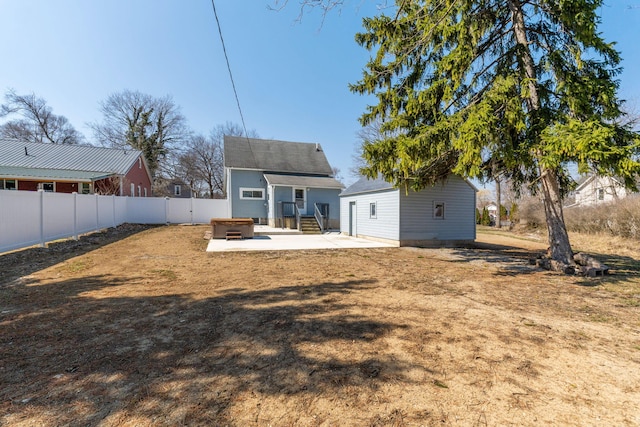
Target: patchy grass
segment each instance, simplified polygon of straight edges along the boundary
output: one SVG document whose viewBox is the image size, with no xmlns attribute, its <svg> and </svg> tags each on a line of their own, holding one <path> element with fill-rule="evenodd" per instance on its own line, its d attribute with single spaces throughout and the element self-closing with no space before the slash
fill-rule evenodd
<svg viewBox="0 0 640 427">
<path fill-rule="evenodd" d="M 640 332 L 638 254 L 631 243 L 612 243 L 572 236 L 575 245 L 611 264 L 613 275 L 589 279 L 541 271 L 529 266 L 526 259 L 546 247 L 542 241 L 481 229 L 477 248 L 437 249 L 386 249 L 205 253 L 204 227 L 179 226 L 150 228 L 128 226 L 74 242 L 0 256 L 4 267 L 0 282 L 0 425 L 97 425 L 106 426 L 209 425 L 408 426 L 431 425 L 638 425 Z"/>
</svg>

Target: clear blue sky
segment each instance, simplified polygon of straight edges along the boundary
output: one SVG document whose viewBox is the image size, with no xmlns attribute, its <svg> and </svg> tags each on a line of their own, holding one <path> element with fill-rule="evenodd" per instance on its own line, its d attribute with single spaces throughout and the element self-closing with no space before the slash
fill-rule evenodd
<svg viewBox="0 0 640 427">
<path fill-rule="evenodd" d="M 101 120 L 98 103 L 111 94 L 125 89 L 136 90 L 155 96 L 171 95 L 195 132 L 207 134 L 214 126 L 228 121 L 241 123 L 226 66 L 210 0 L 0 0 L 0 93 L 12 87 L 19 94 L 34 93 L 46 100 L 56 114 L 63 115 L 92 142 L 92 135 L 87 123 Z M 341 169 L 347 183 L 359 126 L 357 119 L 371 100 L 351 93 L 347 85 L 359 79 L 370 54 L 355 44 L 354 34 L 360 30 L 362 17 L 378 14 L 377 0 L 348 0 L 342 10 L 331 12 L 322 23 L 321 11 L 310 11 L 297 23 L 298 0 L 290 0 L 288 6 L 279 12 L 268 10 L 273 0 L 217 0 L 216 5 L 247 128 L 256 130 L 262 138 L 321 143 L 331 164 Z M 622 52 L 624 72 L 621 77 L 621 97 L 640 105 L 640 55 L 638 45 L 640 38 L 640 0 L 608 0 L 602 10 L 602 30 L 607 40 L 618 42 L 617 48 Z"/>
</svg>

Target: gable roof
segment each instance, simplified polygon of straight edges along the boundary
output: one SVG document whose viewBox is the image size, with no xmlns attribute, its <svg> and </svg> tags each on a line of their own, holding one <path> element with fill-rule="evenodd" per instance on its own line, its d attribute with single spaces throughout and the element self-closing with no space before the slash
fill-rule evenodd
<svg viewBox="0 0 640 427">
<path fill-rule="evenodd" d="M 224 136 L 224 163 L 226 168 L 250 169 L 268 172 L 280 172 L 300 174 L 323 175 L 329 176 L 333 175 L 333 171 L 324 154 L 320 144 L 295 142 L 228 136 Z"/>
<path fill-rule="evenodd" d="M 605 180 L 607 179 L 611 180 L 606 185 L 612 186 L 616 185 L 624 188 L 624 183 L 615 177 L 607 176 L 599 176 L 595 174 L 591 174 L 587 175 L 581 177 L 577 182 L 577 186 L 574 191 L 578 192 L 589 185 L 591 182 L 597 178 Z"/>
<path fill-rule="evenodd" d="M 363 193 L 377 191 L 390 190 L 395 189 L 392 183 L 386 181 L 380 176 L 375 179 L 370 179 L 366 177 L 363 177 L 347 188 L 339 196 L 344 196 Z"/>
<path fill-rule="evenodd" d="M 141 154 L 139 150 L 128 150 L 79 145 L 40 143 L 23 142 L 15 139 L 0 138 L 0 171 L 19 168 L 23 170 L 56 170 L 89 172 L 93 175 L 118 174 L 125 175 L 137 161 Z"/>
<path fill-rule="evenodd" d="M 376 179 L 370 179 L 366 177 L 361 178 L 342 192 L 339 196 L 345 196 L 378 191 L 392 190 L 397 189 L 393 184 L 385 181 L 380 174 Z M 464 181 L 468 185 L 476 192 L 479 190 L 467 179 L 463 179 Z M 446 177 L 443 181 L 445 182 L 450 178 Z"/>
</svg>

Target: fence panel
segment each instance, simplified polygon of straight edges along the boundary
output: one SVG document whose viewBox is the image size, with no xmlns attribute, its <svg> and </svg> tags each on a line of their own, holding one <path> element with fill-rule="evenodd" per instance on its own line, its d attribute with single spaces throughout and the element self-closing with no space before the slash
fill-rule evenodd
<svg viewBox="0 0 640 427">
<path fill-rule="evenodd" d="M 116 221 L 115 214 L 115 200 L 114 196 L 99 195 L 97 197 L 97 206 L 98 218 L 97 222 L 100 229 L 105 228 L 114 227 L 120 224 Z"/>
<path fill-rule="evenodd" d="M 75 221 L 74 194 L 60 194 L 44 192 L 40 192 L 43 199 L 42 215 L 43 225 L 43 233 L 42 238 L 43 242 L 64 238 L 76 235 Z"/>
<path fill-rule="evenodd" d="M 41 198 L 40 193 L 34 192 L 24 192 L 5 190 L 0 190 L 0 252 L 8 251 L 42 243 L 41 234 Z"/>
<path fill-rule="evenodd" d="M 86 194 L 78 194 L 76 200 L 76 215 L 77 233 L 81 234 L 99 229 L 97 204 L 96 195 Z"/>
<path fill-rule="evenodd" d="M 141 224 L 189 223 L 208 224 L 211 218 L 223 218 L 229 216 L 228 201 L 224 199 L 190 199 L 140 198 L 40 192 L 0 190 L 0 252 L 3 252 L 44 243 L 48 241 L 69 237 L 119 225 L 126 222 Z"/>
<path fill-rule="evenodd" d="M 170 223 L 177 224 L 192 223 L 192 199 L 186 199 L 173 198 L 167 199 L 165 201 L 167 205 L 167 222 Z"/>
<path fill-rule="evenodd" d="M 126 203 L 127 207 L 127 223 L 144 224 L 163 224 L 167 223 L 167 210 L 165 198 L 153 198 L 131 197 L 127 197 Z"/>
<path fill-rule="evenodd" d="M 228 201 L 227 199 L 192 199 L 193 203 L 193 223 L 208 224 L 212 218 L 226 218 L 230 217 Z"/>
</svg>

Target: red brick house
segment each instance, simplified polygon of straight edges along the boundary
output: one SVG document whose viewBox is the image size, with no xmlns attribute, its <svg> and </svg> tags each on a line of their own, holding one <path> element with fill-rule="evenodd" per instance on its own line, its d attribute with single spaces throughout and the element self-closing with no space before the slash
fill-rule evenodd
<svg viewBox="0 0 640 427">
<path fill-rule="evenodd" d="M 0 138 L 0 190 L 20 190 L 33 191 L 42 190 L 51 192 L 112 194 L 124 196 L 141 197 L 151 196 L 152 181 L 148 166 L 141 152 L 137 150 L 107 148 L 82 145 L 68 145 L 24 142 L 13 139 Z"/>
</svg>

